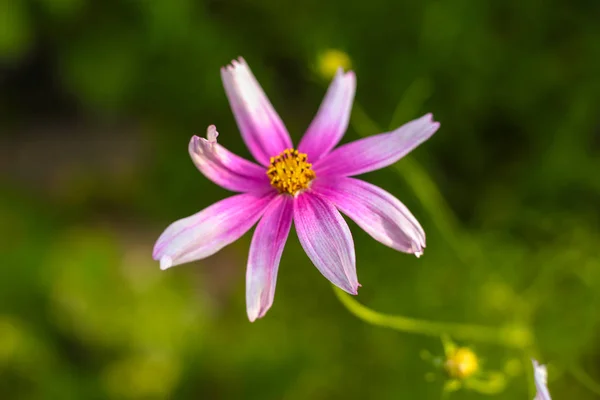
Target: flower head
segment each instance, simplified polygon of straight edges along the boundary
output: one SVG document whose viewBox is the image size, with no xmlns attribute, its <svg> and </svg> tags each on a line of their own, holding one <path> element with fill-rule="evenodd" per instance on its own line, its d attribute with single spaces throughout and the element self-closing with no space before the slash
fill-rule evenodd
<svg viewBox="0 0 600 400">
<path fill-rule="evenodd" d="M 206 139 L 194 136 L 189 145 L 190 156 L 199 170 L 215 183 L 238 194 L 216 203 L 196 214 L 172 223 L 156 241 L 153 258 L 159 260 L 162 269 L 207 257 L 236 240 L 258 223 L 251 242 L 247 268 L 246 287 L 247 312 L 251 322 L 263 316 L 272 305 L 280 259 L 293 221 L 301 244 L 314 265 L 332 283 L 349 293 L 357 294 L 358 286 L 353 239 L 340 211 L 353 220 L 376 240 L 399 251 L 420 255 L 425 247 L 425 235 L 419 223 L 402 203 L 383 189 L 351 177 L 393 164 L 432 135 L 440 126 L 429 113 L 393 131 L 376 135 L 334 148 L 342 138 L 348 125 L 356 85 L 355 74 L 339 69 L 314 119 L 297 147 L 293 146 L 287 130 L 244 60 L 240 58 L 221 70 L 224 87 L 243 139 L 257 163 L 250 162 L 230 152 L 217 142 L 218 133 L 213 125 L 208 128 Z"/>
</svg>

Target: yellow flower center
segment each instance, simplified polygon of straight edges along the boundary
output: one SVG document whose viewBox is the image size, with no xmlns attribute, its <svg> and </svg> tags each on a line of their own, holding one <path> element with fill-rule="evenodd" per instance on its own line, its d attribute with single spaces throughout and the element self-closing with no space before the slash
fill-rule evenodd
<svg viewBox="0 0 600 400">
<path fill-rule="evenodd" d="M 457 349 L 451 354 L 449 354 L 445 363 L 445 368 L 449 376 L 456 379 L 464 379 L 474 374 L 479 369 L 478 359 L 474 352 L 467 348 L 462 347 Z"/>
<path fill-rule="evenodd" d="M 287 193 L 293 195 L 300 191 L 308 188 L 309 184 L 316 176 L 312 168 L 312 164 L 307 162 L 307 154 L 301 153 L 294 149 L 286 149 L 280 155 L 270 158 L 270 166 L 267 172 L 271 185 L 281 193 Z"/>
</svg>

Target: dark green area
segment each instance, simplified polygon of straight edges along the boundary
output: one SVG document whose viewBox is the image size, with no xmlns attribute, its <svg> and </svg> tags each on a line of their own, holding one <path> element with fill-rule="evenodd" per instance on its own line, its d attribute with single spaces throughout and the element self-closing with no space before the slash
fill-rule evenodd
<svg viewBox="0 0 600 400">
<path fill-rule="evenodd" d="M 248 158 L 221 86 L 219 68 L 240 55 L 245 57 L 297 142 L 316 111 L 329 81 L 319 74 L 322 57 L 330 48 L 346 51 L 358 76 L 357 103 L 377 125 L 387 128 L 431 111 L 442 126 L 436 135 L 395 167 L 364 176 L 399 197 L 420 220 L 428 236 L 426 254 L 420 259 L 385 248 L 352 224 L 361 290 L 357 300 L 378 311 L 430 320 L 497 326 L 516 324 L 532 329 L 536 343 L 523 351 L 477 342 L 458 342 L 475 350 L 486 371 L 508 371 L 506 388 L 493 398 L 531 399 L 528 356 L 550 363 L 550 388 L 554 399 L 598 399 L 581 378 L 581 369 L 600 383 L 600 219 L 600 23 L 600 2 L 593 0 L 565 1 L 514 0 L 368 1 L 194 0 L 0 0 L 0 399 L 439 399 L 445 376 L 432 360 L 423 360 L 423 351 L 443 358 L 441 340 L 368 325 L 353 316 L 338 302 L 327 281 L 315 270 L 292 234 L 283 256 L 274 306 L 264 319 L 252 324 L 246 319 L 244 293 L 245 266 L 250 234 L 209 259 L 162 272 L 151 258 L 152 243 L 171 221 L 194 213 L 228 194 L 198 173 L 187 155 L 188 139 L 216 123 L 222 145 Z M 346 134 L 345 141 L 376 132 L 358 118 Z M 449 398 L 481 399 L 480 393 L 462 389 Z M 437 200 L 436 186 L 449 208 Z"/>
</svg>

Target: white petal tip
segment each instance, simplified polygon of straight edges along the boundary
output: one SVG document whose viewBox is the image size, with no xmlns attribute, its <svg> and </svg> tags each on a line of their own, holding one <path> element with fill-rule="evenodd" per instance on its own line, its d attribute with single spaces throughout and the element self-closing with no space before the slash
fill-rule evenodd
<svg viewBox="0 0 600 400">
<path fill-rule="evenodd" d="M 425 246 L 423 245 L 413 245 L 411 251 L 417 258 L 419 258 L 424 254 L 424 250 Z"/>
<path fill-rule="evenodd" d="M 161 270 L 165 270 L 169 268 L 173 265 L 173 260 L 168 256 L 164 256 L 160 258 L 160 268 Z"/>
<path fill-rule="evenodd" d="M 440 122 L 434 120 L 434 117 L 432 113 L 427 113 L 420 118 L 420 120 L 429 124 L 430 124 L 431 128 L 437 130 L 440 126 Z"/>
<path fill-rule="evenodd" d="M 217 138 L 219 134 L 217 130 L 215 125 L 211 125 L 207 128 L 207 132 L 206 136 L 209 143 L 215 143 L 217 142 Z"/>
<path fill-rule="evenodd" d="M 232 60 L 228 65 L 222 68 L 222 70 L 230 72 L 235 72 L 236 69 L 241 68 L 246 68 L 247 64 L 244 58 L 240 56 L 236 59 Z"/>
<path fill-rule="evenodd" d="M 532 360 L 536 382 L 537 382 L 545 386 L 547 383 L 547 369 L 545 365 L 540 364 L 537 360 L 533 359 Z"/>
<path fill-rule="evenodd" d="M 536 388 L 536 396 L 534 400 L 551 400 L 551 397 L 547 387 L 547 370 L 545 365 L 541 365 L 534 359 L 532 359 L 534 370 L 534 377 Z"/>
<path fill-rule="evenodd" d="M 248 309 L 247 312 L 248 318 L 251 323 L 255 322 L 256 320 L 261 318 L 266 314 L 266 310 L 262 310 L 258 308 L 254 308 L 252 309 Z"/>
</svg>

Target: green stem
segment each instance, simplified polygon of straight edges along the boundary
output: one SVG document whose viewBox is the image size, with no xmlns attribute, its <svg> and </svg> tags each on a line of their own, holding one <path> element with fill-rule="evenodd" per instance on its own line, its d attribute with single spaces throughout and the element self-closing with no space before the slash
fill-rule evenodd
<svg viewBox="0 0 600 400">
<path fill-rule="evenodd" d="M 478 341 L 499 344 L 508 347 L 524 349 L 531 344 L 532 337 L 530 331 L 522 327 L 508 326 L 500 329 L 496 328 L 469 324 L 447 323 L 423 320 L 396 315 L 389 315 L 377 312 L 363 305 L 341 289 L 334 287 L 334 292 L 340 301 L 353 315 L 370 324 L 389 328 L 404 332 L 438 337 L 447 334 L 460 340 Z"/>
</svg>

